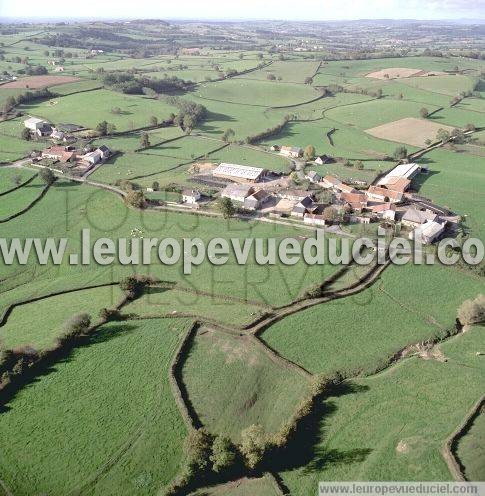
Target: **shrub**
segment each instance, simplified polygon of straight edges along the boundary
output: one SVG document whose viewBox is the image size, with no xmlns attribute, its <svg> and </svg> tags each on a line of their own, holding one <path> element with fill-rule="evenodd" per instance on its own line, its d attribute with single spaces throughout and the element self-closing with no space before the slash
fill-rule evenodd
<svg viewBox="0 0 485 496">
<path fill-rule="evenodd" d="M 267 436 L 262 426 L 260 425 L 253 424 L 241 432 L 241 443 L 239 448 L 241 453 L 248 468 L 253 469 L 259 464 L 260 464 L 268 447 Z"/>
<path fill-rule="evenodd" d="M 212 445 L 212 452 L 210 459 L 212 463 L 212 467 L 213 471 L 217 473 L 222 472 L 230 468 L 234 463 L 236 459 L 236 452 L 234 447 L 229 438 L 222 436 L 216 436 Z"/>
<path fill-rule="evenodd" d="M 480 324 L 485 322 L 485 295 L 479 294 L 475 299 L 471 300 L 465 300 L 458 310 L 458 319 L 462 325 L 469 325 Z"/>
<path fill-rule="evenodd" d="M 204 427 L 196 430 L 192 429 L 189 433 L 184 444 L 184 451 L 188 459 L 190 464 L 194 465 L 197 469 L 202 470 L 206 469 L 209 465 L 210 461 L 212 441 L 212 437 Z"/>
</svg>

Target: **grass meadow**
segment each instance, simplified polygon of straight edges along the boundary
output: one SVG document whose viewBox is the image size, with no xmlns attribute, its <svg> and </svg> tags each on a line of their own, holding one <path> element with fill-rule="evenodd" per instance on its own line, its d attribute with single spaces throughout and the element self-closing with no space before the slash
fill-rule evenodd
<svg viewBox="0 0 485 496">
<path fill-rule="evenodd" d="M 97 323 L 99 311 L 103 308 L 113 308 L 121 301 L 123 294 L 118 286 L 108 286 L 63 294 L 15 307 L 4 326 L 0 328 L 0 347 L 4 349 L 14 349 L 22 347 L 31 347 L 40 351 L 56 345 L 56 338 L 63 333 L 63 325 L 71 316 L 81 313 L 88 313 L 92 318 L 93 323 Z"/>
<path fill-rule="evenodd" d="M 461 422 L 467 413 L 483 392 L 483 382 L 485 378 L 485 368 L 482 359 L 474 353 L 483 346 L 483 328 L 475 328 L 470 332 L 463 334 L 440 346 L 441 350 L 448 359 L 446 363 L 414 357 L 404 361 L 380 374 L 372 377 L 350 381 L 328 398 L 322 406 L 320 421 L 313 442 L 304 445 L 304 453 L 292 453 L 295 458 L 311 457 L 311 462 L 280 474 L 293 495 L 305 496 L 317 490 L 318 481 L 372 480 L 431 481 L 453 479 L 440 452 L 445 440 Z"/>
<path fill-rule="evenodd" d="M 34 486 L 37 491 L 58 495 L 80 492 L 91 495 L 111 494 L 128 495 L 153 495 L 173 478 L 178 470 L 181 459 L 181 446 L 186 430 L 172 395 L 168 377 L 169 364 L 183 333 L 187 327 L 187 321 L 154 320 L 143 322 L 114 323 L 105 326 L 85 345 L 75 350 L 67 360 L 57 364 L 34 382 L 25 386 L 0 413 L 0 469 L 4 483 L 14 494 L 29 494 Z M 59 449 L 63 445 L 63 455 L 59 457 Z"/>
<path fill-rule="evenodd" d="M 241 431 L 253 424 L 259 424 L 269 433 L 275 433 L 284 422 L 288 420 L 304 396 L 308 384 L 306 378 L 294 370 L 271 359 L 263 350 L 247 337 L 227 334 L 201 328 L 195 338 L 182 370 L 182 377 L 187 389 L 191 402 L 198 414 L 202 423 L 212 432 L 229 436 L 235 441 L 239 441 Z"/>
</svg>

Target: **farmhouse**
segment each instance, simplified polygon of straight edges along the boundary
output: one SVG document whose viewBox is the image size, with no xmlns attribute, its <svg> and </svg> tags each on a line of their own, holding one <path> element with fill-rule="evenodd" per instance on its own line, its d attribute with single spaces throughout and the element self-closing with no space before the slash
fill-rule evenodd
<svg viewBox="0 0 485 496">
<path fill-rule="evenodd" d="M 245 198 L 243 205 L 245 209 L 254 210 L 258 209 L 271 198 L 269 194 L 264 190 L 260 190 Z"/>
<path fill-rule="evenodd" d="M 97 150 L 90 152 L 81 157 L 83 161 L 91 165 L 95 165 L 100 162 L 103 158 L 103 155 L 101 151 Z"/>
<path fill-rule="evenodd" d="M 184 189 L 182 192 L 182 201 L 185 203 L 191 204 L 195 204 L 200 200 L 201 196 L 201 195 L 200 191 L 193 189 Z"/>
<path fill-rule="evenodd" d="M 309 171 L 307 175 L 305 176 L 309 181 L 313 183 L 317 183 L 321 181 L 322 179 L 322 177 L 315 171 Z"/>
<path fill-rule="evenodd" d="M 421 168 L 418 164 L 412 163 L 405 163 L 397 166 L 382 178 L 378 181 L 377 185 L 390 190 L 400 192 L 405 192 L 409 187 L 411 183 L 411 180 L 421 172 Z"/>
<path fill-rule="evenodd" d="M 245 198 L 253 194 L 254 192 L 254 187 L 249 184 L 229 184 L 221 193 L 221 197 L 225 198 L 229 198 L 234 201 L 244 202 Z"/>
<path fill-rule="evenodd" d="M 249 166 L 226 163 L 221 163 L 212 173 L 214 177 L 229 179 L 238 182 L 259 182 L 266 174 L 268 170 L 265 169 Z"/>
<path fill-rule="evenodd" d="M 307 196 L 300 201 L 300 202 L 295 205 L 291 212 L 291 215 L 297 217 L 303 218 L 306 213 L 310 210 L 313 205 L 313 201 L 311 197 Z"/>
<path fill-rule="evenodd" d="M 67 162 L 73 161 L 77 158 L 78 154 L 75 150 L 71 149 L 73 147 L 65 146 L 53 146 L 44 150 L 43 150 L 41 154 L 42 158 L 45 158 L 55 160 L 66 163 Z"/>
<path fill-rule="evenodd" d="M 418 210 L 412 207 L 408 209 L 405 213 L 402 218 L 402 224 L 414 228 L 419 226 L 429 221 L 436 221 L 437 215 L 431 212 Z"/>
<path fill-rule="evenodd" d="M 402 201 L 403 193 L 376 186 L 370 186 L 366 193 L 369 199 L 383 202 L 387 202 L 396 203 Z"/>
<path fill-rule="evenodd" d="M 420 242 L 424 244 L 430 244 L 438 239 L 445 229 L 445 222 L 442 223 L 434 221 L 428 221 L 423 224 L 419 226 L 413 231 L 409 234 L 409 238 Z"/>
<path fill-rule="evenodd" d="M 309 196 L 309 192 L 304 190 L 292 189 L 287 189 L 283 190 L 280 190 L 277 194 L 279 197 L 288 200 L 297 201 L 301 201 L 305 198 Z"/>
<path fill-rule="evenodd" d="M 280 153 L 285 156 L 293 158 L 298 158 L 302 156 L 303 154 L 303 149 L 299 147 L 282 146 L 280 149 Z"/>
<path fill-rule="evenodd" d="M 58 130 L 54 128 L 53 128 L 52 132 L 50 136 L 52 139 L 57 140 L 63 140 L 65 136 L 64 132 Z"/>
<path fill-rule="evenodd" d="M 323 178 L 323 179 L 321 183 L 322 187 L 327 188 L 334 188 L 342 184 L 341 180 L 333 176 L 328 175 Z"/>
<path fill-rule="evenodd" d="M 322 227 L 326 225 L 326 223 L 325 219 L 323 215 L 315 214 L 306 214 L 304 217 L 304 223 L 307 224 L 318 226 L 322 226 Z"/>
<path fill-rule="evenodd" d="M 111 150 L 105 145 L 101 145 L 101 146 L 97 148 L 97 151 L 101 152 L 102 158 L 104 160 L 105 160 L 110 157 L 111 153 Z"/>
<path fill-rule="evenodd" d="M 396 207 L 393 203 L 388 202 L 379 204 L 370 207 L 370 211 L 380 217 L 387 220 L 394 220 L 396 213 Z"/>
<path fill-rule="evenodd" d="M 331 157 L 327 155 L 324 154 L 324 155 L 317 156 L 314 162 L 318 165 L 322 165 L 327 164 L 334 163 L 335 160 Z"/>
<path fill-rule="evenodd" d="M 48 122 L 42 119 L 41 119 L 34 117 L 29 117 L 31 118 L 25 120 L 24 122 L 24 126 L 34 132 L 36 132 L 44 127 L 44 125 L 48 124 Z"/>
</svg>

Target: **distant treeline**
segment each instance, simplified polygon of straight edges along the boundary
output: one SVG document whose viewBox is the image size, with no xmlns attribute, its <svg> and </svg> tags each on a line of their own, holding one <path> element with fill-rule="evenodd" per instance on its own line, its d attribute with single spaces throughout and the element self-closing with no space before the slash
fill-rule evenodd
<svg viewBox="0 0 485 496">
<path fill-rule="evenodd" d="M 8 113 L 17 105 L 29 103 L 39 100 L 50 98 L 57 96 L 48 89 L 49 88 L 38 89 L 40 90 L 29 91 L 19 94 L 15 96 L 11 95 L 7 98 L 3 106 L 3 113 Z"/>
<path fill-rule="evenodd" d="M 167 93 L 176 90 L 186 91 L 190 88 L 192 84 L 181 79 L 175 76 L 168 76 L 160 79 L 136 76 L 134 74 L 126 72 L 122 73 L 113 73 L 104 74 L 103 79 L 104 85 L 116 91 L 128 94 L 147 94 L 146 88 L 156 93 Z"/>
</svg>

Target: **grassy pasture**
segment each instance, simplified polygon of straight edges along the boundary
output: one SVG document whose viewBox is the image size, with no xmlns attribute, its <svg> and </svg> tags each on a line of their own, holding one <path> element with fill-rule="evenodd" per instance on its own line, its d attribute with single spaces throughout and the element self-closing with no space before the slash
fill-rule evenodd
<svg viewBox="0 0 485 496">
<path fill-rule="evenodd" d="M 434 336 L 441 336 L 448 330 L 453 328 L 458 308 L 465 299 L 474 297 L 481 292 L 482 281 L 478 278 L 455 268 L 438 266 L 410 265 L 392 266 L 385 270 L 377 283 L 358 295 L 317 306 L 286 318 L 270 327 L 262 336 L 266 342 L 284 356 L 302 365 L 311 371 L 327 373 L 340 371 L 346 374 L 360 372 L 366 373 L 373 372 L 376 366 L 384 363 L 388 357 L 406 346 Z M 310 349 L 306 344 L 311 340 L 313 345 Z M 449 288 L 445 291 L 437 291 L 437 288 Z M 418 302 L 428 302 L 423 306 Z"/>
<path fill-rule="evenodd" d="M 69 293 L 15 307 L 4 326 L 0 328 L 0 337 L 1 347 L 5 349 L 13 349 L 24 346 L 31 346 L 38 350 L 45 349 L 55 345 L 55 340 L 63 332 L 63 324 L 73 315 L 86 312 L 92 316 L 92 322 L 96 323 L 99 311 L 103 308 L 111 308 L 115 306 L 121 301 L 123 294 L 116 285 Z"/>
<path fill-rule="evenodd" d="M 241 78 L 237 78 L 200 86 L 195 94 L 203 99 L 210 99 L 225 102 L 242 104 L 265 107 L 294 105 L 308 101 L 318 97 L 319 93 L 309 86 L 294 84 L 263 81 L 257 81 Z"/>
<path fill-rule="evenodd" d="M 52 90 L 53 93 L 60 95 L 66 95 L 77 92 L 82 91 L 90 90 L 102 86 L 102 82 L 96 79 L 84 79 L 73 83 L 64 84 L 56 85 Z"/>
<path fill-rule="evenodd" d="M 464 153 L 454 153 L 448 150 L 438 149 L 426 154 L 420 162 L 427 164 L 431 171 L 429 175 L 421 175 L 415 179 L 420 194 L 433 199 L 436 203 L 447 206 L 454 211 L 462 215 L 466 215 L 466 224 L 471 230 L 473 236 L 485 238 L 485 227 L 482 213 L 485 209 L 485 200 L 482 193 L 485 182 L 485 173 L 479 166 L 477 157 Z"/>
<path fill-rule="evenodd" d="M 421 69 L 429 71 L 441 71 L 452 70 L 458 65 L 460 69 L 471 69 L 479 72 L 483 64 L 478 60 L 459 58 L 440 58 L 420 56 L 414 57 L 406 57 L 349 61 L 334 61 L 324 62 L 319 72 L 323 74 L 338 75 L 345 77 L 365 76 L 368 73 L 391 67 L 397 67 Z"/>
<path fill-rule="evenodd" d="M 279 493 L 266 475 L 260 478 L 245 478 L 226 484 L 202 489 L 194 492 L 189 496 L 270 496 L 277 496 L 281 493 Z"/>
<path fill-rule="evenodd" d="M 252 424 L 261 424 L 267 432 L 275 432 L 291 415 L 304 395 L 307 385 L 307 379 L 293 370 L 271 360 L 266 353 L 247 338 L 229 335 L 201 329 L 196 336 L 188 357 L 183 367 L 183 380 L 186 385 L 190 399 L 202 422 L 211 432 L 226 435 L 237 441 L 241 431 Z"/>
<path fill-rule="evenodd" d="M 107 90 L 99 90 L 56 98 L 46 101 L 21 106 L 21 110 L 29 114 L 42 117 L 54 123 L 65 122 L 74 123 L 93 128 L 101 121 L 106 120 L 116 125 L 117 130 L 122 131 L 149 125 L 150 116 L 155 115 L 161 120 L 167 118 L 175 109 L 162 101 L 135 95 L 127 95 Z M 115 107 L 121 108 L 121 113 L 117 114 L 110 112 Z"/>
<path fill-rule="evenodd" d="M 36 178 L 30 183 L 17 190 L 11 192 L 1 198 L 0 203 L 0 220 L 8 217 L 20 211 L 26 207 L 36 198 L 40 195 L 45 185 L 40 178 Z"/>
<path fill-rule="evenodd" d="M 6 237 L 65 237 L 69 238 L 68 253 L 80 253 L 80 231 L 84 228 L 91 228 L 91 241 L 101 237 L 130 238 L 133 228 L 141 229 L 144 237 L 173 237 L 177 239 L 199 237 L 206 241 L 217 236 L 240 239 L 251 238 L 273 238 L 277 240 L 291 236 L 301 241 L 312 232 L 297 227 L 255 222 L 245 222 L 234 219 L 227 220 L 167 212 L 136 211 L 126 207 L 118 197 L 110 193 L 92 187 L 60 182 L 50 189 L 47 195 L 33 208 L 19 218 L 2 225 L 2 235 Z M 164 280 L 174 280 L 194 288 L 217 294 L 227 294 L 272 305 L 285 304 L 298 296 L 303 289 L 329 276 L 337 268 L 327 264 L 319 266 L 307 266 L 303 260 L 292 266 L 274 265 L 259 265 L 253 262 L 253 250 L 250 251 L 248 265 L 238 265 L 232 254 L 225 266 L 214 266 L 207 261 L 195 267 L 191 275 L 182 275 L 180 263 L 172 266 L 161 266 L 154 252 L 152 265 L 140 267 L 140 269 Z M 72 276 L 78 275 L 90 268 L 81 265 L 69 266 L 66 259 L 63 264 L 49 270 L 50 265 L 43 268 L 42 278 Z M 0 267 L 0 277 L 16 270 L 16 266 Z M 135 268 L 128 266 L 122 268 L 115 264 L 111 270 L 132 272 Z M 32 257 L 23 270 L 37 266 Z M 55 217 L 49 214 L 54 211 L 58 213 Z"/>
<path fill-rule="evenodd" d="M 280 474 L 293 495 L 301 496 L 314 493 L 320 480 L 409 480 L 420 481 L 452 480 L 440 451 L 446 438 L 459 424 L 483 392 L 483 382 L 485 378 L 485 368 L 482 360 L 475 356 L 475 351 L 483 346 L 483 328 L 477 328 L 440 346 L 441 350 L 448 359 L 447 363 L 413 357 L 375 376 L 350 382 L 325 402 L 314 444 L 300 456 L 311 456 L 311 461 L 303 466 Z"/>
<path fill-rule="evenodd" d="M 457 452 L 458 457 L 465 468 L 465 473 L 468 481 L 484 481 L 485 479 L 485 430 L 485 416 L 482 411 L 476 418 L 467 432 L 464 437 L 459 440 Z"/>
<path fill-rule="evenodd" d="M 2 479 L 14 494 L 30 494 L 33 486 L 38 491 L 54 495 L 63 495 L 79 489 L 83 494 L 153 495 L 176 475 L 181 458 L 181 444 L 186 432 L 184 424 L 172 396 L 168 378 L 169 364 L 183 331 L 187 328 L 187 321 L 154 320 L 145 322 L 114 323 L 105 326 L 90 340 L 89 344 L 75 350 L 70 358 L 58 364 L 35 382 L 23 388 L 1 413 L 0 433 L 1 445 L 0 467 Z M 59 457 L 59 446 L 66 446 L 70 447 Z"/>
<path fill-rule="evenodd" d="M 282 77 L 282 82 L 299 83 L 304 83 L 306 77 L 312 77 L 318 69 L 319 63 L 314 61 L 277 61 L 266 67 L 256 71 L 254 71 L 242 77 L 244 78 L 262 80 L 266 80 L 268 74 L 272 74 L 276 77 Z"/>
<path fill-rule="evenodd" d="M 34 173 L 30 171 L 26 170 L 10 168 L 2 168 L 0 171 L 0 193 L 5 192 L 17 186 L 12 180 L 16 177 L 20 177 L 22 183 L 34 175 Z"/>
<path fill-rule="evenodd" d="M 440 93 L 445 95 L 454 96 L 464 91 L 471 91 L 473 90 L 476 79 L 471 77 L 460 75 L 439 75 L 441 76 L 423 77 L 415 77 L 407 78 L 402 80 L 403 84 L 436 93 Z"/>
<path fill-rule="evenodd" d="M 211 296 L 199 295 L 183 291 L 179 289 L 166 290 L 166 289 L 155 287 L 150 289 L 148 293 L 123 308 L 123 312 L 133 313 L 142 317 L 144 316 L 188 314 L 222 322 L 228 325 L 242 325 L 247 324 L 256 319 L 263 312 L 262 308 L 255 305 L 239 303 L 228 301 L 216 296 Z"/>
<path fill-rule="evenodd" d="M 409 101 L 392 100 L 385 98 L 362 103 L 358 105 L 346 107 L 338 107 L 327 111 L 326 116 L 335 121 L 362 129 L 366 129 L 407 117 L 419 117 L 419 112 L 422 106 L 420 103 Z M 428 105 L 428 109 L 430 112 L 439 107 Z"/>
<path fill-rule="evenodd" d="M 235 131 L 237 140 L 243 140 L 248 136 L 256 134 L 274 126 L 282 121 L 283 116 L 271 115 L 266 113 L 262 107 L 258 107 L 242 104 L 233 104 L 200 98 L 195 93 L 191 93 L 189 98 L 205 106 L 208 111 L 207 120 L 197 127 L 202 133 L 220 138 L 226 129 L 231 128 Z"/>
<path fill-rule="evenodd" d="M 485 113 L 474 112 L 459 106 L 450 108 L 450 107 L 441 110 L 432 116 L 432 120 L 437 123 L 457 127 L 463 127 L 470 123 L 475 125 L 477 127 L 485 127 Z"/>
</svg>

